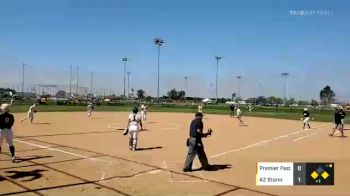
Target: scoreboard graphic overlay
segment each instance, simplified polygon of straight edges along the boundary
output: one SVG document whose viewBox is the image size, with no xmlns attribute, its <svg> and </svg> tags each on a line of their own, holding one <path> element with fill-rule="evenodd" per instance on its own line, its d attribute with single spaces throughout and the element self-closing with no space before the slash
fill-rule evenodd
<svg viewBox="0 0 350 196">
<path fill-rule="evenodd" d="M 256 186 L 285 186 L 308 185 L 334 185 L 334 163 L 313 163 L 291 162 L 257 162 L 256 181 Z"/>
</svg>

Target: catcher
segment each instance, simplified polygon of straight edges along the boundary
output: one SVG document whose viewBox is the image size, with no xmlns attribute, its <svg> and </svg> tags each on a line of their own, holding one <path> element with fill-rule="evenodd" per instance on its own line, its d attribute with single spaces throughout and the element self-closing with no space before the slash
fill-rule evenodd
<svg viewBox="0 0 350 196">
<path fill-rule="evenodd" d="M 134 107 L 132 111 L 133 113 L 129 115 L 127 127 L 123 133 L 123 135 L 127 135 L 129 131 L 129 149 L 133 151 L 136 151 L 137 146 L 138 134 L 139 130 L 142 130 L 142 124 L 141 117 L 138 113 L 138 108 L 136 107 Z"/>
<path fill-rule="evenodd" d="M 31 105 L 27 114 L 27 117 L 22 118 L 20 121 L 21 122 L 27 119 L 30 119 L 30 123 L 33 123 L 34 118 L 34 114 L 37 113 L 36 106 L 37 104 L 36 103 L 32 105 L 32 107 Z"/>
<path fill-rule="evenodd" d="M 204 170 L 209 170 L 213 167 L 208 163 L 208 159 L 204 150 L 204 148 L 203 143 L 201 138 L 211 136 L 212 132 L 213 131 L 209 128 L 207 133 L 203 133 L 203 123 L 202 121 L 203 115 L 200 111 L 195 114 L 195 119 L 191 122 L 190 126 L 189 137 L 186 144 L 187 145 L 189 149 L 183 170 L 185 172 L 191 172 L 192 170 L 192 164 L 195 157 L 197 154 L 202 166 L 203 171 Z"/>
</svg>

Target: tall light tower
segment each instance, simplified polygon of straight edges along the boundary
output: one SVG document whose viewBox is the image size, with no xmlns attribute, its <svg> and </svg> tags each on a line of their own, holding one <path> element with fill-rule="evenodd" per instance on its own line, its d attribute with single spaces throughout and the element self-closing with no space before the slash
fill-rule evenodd
<svg viewBox="0 0 350 196">
<path fill-rule="evenodd" d="M 124 93 L 123 94 L 125 100 L 126 94 L 126 67 L 127 61 L 130 61 L 132 59 L 128 58 L 124 57 L 125 58 L 122 58 L 123 63 L 124 61 Z"/>
<path fill-rule="evenodd" d="M 79 65 L 77 68 L 77 78 L 76 83 L 77 81 L 76 88 L 76 96 L 78 99 L 79 89 L 79 84 L 78 86 L 79 80 Z"/>
<path fill-rule="evenodd" d="M 157 87 L 157 100 L 159 103 L 160 89 L 159 91 L 160 75 L 160 46 L 161 46 L 165 43 L 163 42 L 165 41 L 160 38 L 156 38 L 155 37 L 154 42 L 157 46 L 158 50 L 158 72 Z"/>
<path fill-rule="evenodd" d="M 130 96 L 130 91 L 129 93 L 130 85 L 130 80 L 129 79 L 131 72 L 127 72 L 127 83 L 128 83 L 127 87 L 128 91 L 127 89 L 128 95 L 129 98 Z"/>
<path fill-rule="evenodd" d="M 90 94 L 93 94 L 93 72 L 91 72 L 90 81 Z"/>
<path fill-rule="evenodd" d="M 26 64 L 24 62 L 22 65 L 22 96 L 24 96 L 24 78 L 25 70 L 24 69 Z"/>
<path fill-rule="evenodd" d="M 216 78 L 216 104 L 218 100 L 218 74 L 219 60 L 220 60 L 223 58 L 219 56 L 215 56 L 215 58 L 217 62 Z"/>
<path fill-rule="evenodd" d="M 281 75 L 284 80 L 284 101 L 283 99 L 284 105 L 286 105 L 287 98 L 286 97 L 286 82 L 287 78 L 290 74 L 286 72 L 282 73 L 281 74 Z"/>
<path fill-rule="evenodd" d="M 73 96 L 72 95 L 72 65 L 70 65 L 70 80 L 69 93 L 69 97 Z"/>
<path fill-rule="evenodd" d="M 183 77 L 185 78 L 185 101 L 187 96 L 188 96 L 187 92 L 188 94 L 187 90 L 188 92 L 187 88 L 188 90 L 188 81 L 187 83 L 188 79 L 188 76 Z"/>
<path fill-rule="evenodd" d="M 235 77 L 238 79 L 238 87 L 237 92 L 239 101 L 241 99 L 240 88 L 240 81 L 242 77 L 240 75 Z"/>
</svg>

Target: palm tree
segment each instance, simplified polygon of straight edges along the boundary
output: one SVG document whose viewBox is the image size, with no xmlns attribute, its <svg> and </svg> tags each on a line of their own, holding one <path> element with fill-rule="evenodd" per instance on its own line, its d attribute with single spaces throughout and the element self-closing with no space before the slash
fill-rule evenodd
<svg viewBox="0 0 350 196">
<path fill-rule="evenodd" d="M 323 104 L 327 104 L 327 105 L 331 103 L 336 95 L 335 94 L 334 92 L 328 84 L 327 86 L 323 88 L 320 92 L 320 98 L 322 103 L 323 101 Z"/>
</svg>

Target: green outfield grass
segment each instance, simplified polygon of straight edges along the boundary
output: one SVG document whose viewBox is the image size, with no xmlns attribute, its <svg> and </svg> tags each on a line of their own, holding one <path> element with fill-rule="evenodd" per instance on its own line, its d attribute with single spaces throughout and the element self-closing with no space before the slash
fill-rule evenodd
<svg viewBox="0 0 350 196">
<path fill-rule="evenodd" d="M 302 109 L 282 107 L 277 108 L 273 107 L 255 107 L 252 112 L 247 111 L 247 107 L 241 107 L 244 116 L 271 118 L 285 119 L 298 120 L 302 117 Z M 190 113 L 195 113 L 197 110 L 197 105 L 153 105 L 149 107 L 149 112 L 167 112 Z M 86 111 L 86 105 L 52 105 L 40 105 L 36 107 L 39 112 L 73 112 Z M 324 122 L 333 122 L 334 116 L 332 110 L 327 110 L 319 111 L 321 110 L 310 109 L 311 116 L 315 121 Z M 214 114 L 229 115 L 230 111 L 227 106 L 218 106 L 213 105 L 209 106 L 204 106 L 204 113 L 209 114 Z M 95 106 L 95 111 L 131 111 L 134 105 L 129 105 L 111 106 L 107 105 Z M 11 112 L 15 113 L 24 112 L 28 112 L 29 105 L 12 105 L 11 108 Z"/>
</svg>

